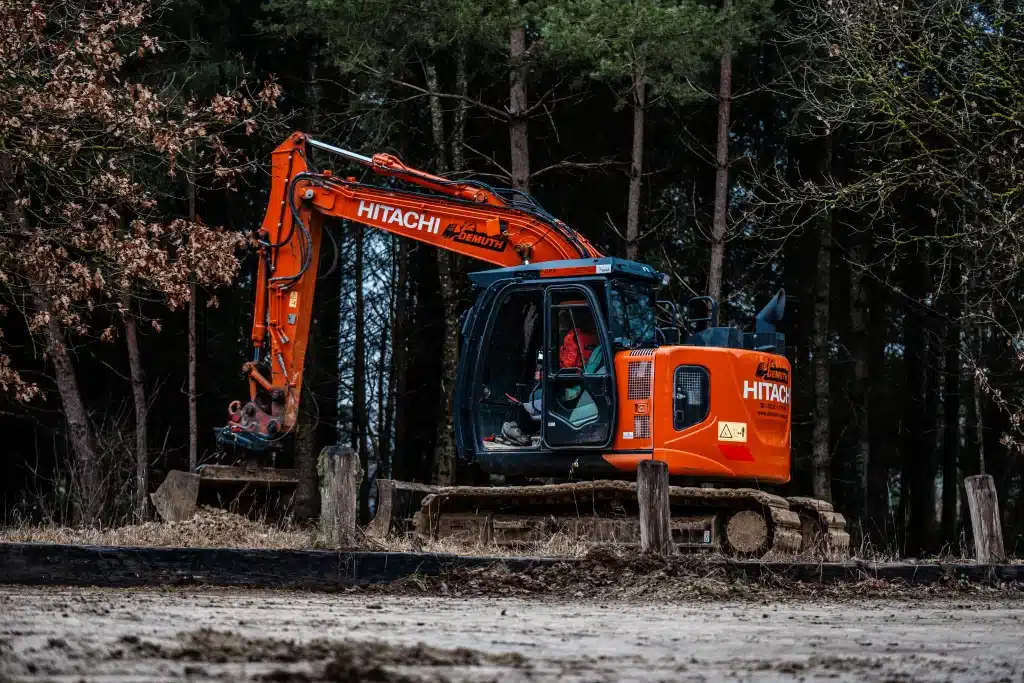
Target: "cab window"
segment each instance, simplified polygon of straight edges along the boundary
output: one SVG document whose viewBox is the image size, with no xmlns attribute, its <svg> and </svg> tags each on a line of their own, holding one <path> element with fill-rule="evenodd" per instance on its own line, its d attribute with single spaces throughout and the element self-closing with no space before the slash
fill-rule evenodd
<svg viewBox="0 0 1024 683">
<path fill-rule="evenodd" d="M 609 304 L 609 325 L 614 344 L 619 348 L 650 348 L 656 346 L 657 327 L 655 297 L 651 289 L 626 282 L 618 281 L 612 283 L 608 290 Z"/>
</svg>

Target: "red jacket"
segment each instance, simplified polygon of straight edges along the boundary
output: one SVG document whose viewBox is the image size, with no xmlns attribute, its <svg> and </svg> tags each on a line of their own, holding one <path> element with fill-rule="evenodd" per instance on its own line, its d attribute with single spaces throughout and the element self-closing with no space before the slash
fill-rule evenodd
<svg viewBox="0 0 1024 683">
<path fill-rule="evenodd" d="M 576 331 L 571 331 L 564 336 L 560 351 L 560 368 L 578 367 L 582 369 L 584 365 L 590 358 L 593 352 L 599 344 L 597 334 L 579 330 L 579 346 L 576 342 Z M 582 358 L 579 352 L 582 347 Z"/>
</svg>

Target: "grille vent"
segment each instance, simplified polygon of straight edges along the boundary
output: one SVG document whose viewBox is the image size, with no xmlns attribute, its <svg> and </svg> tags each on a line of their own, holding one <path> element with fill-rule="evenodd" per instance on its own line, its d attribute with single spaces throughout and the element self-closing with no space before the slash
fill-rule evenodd
<svg viewBox="0 0 1024 683">
<path fill-rule="evenodd" d="M 676 400 L 684 400 L 687 405 L 694 406 L 700 405 L 703 388 L 704 373 L 697 369 L 680 368 L 676 376 L 676 388 L 675 386 Z"/>
<path fill-rule="evenodd" d="M 707 369 L 701 366 L 689 366 L 685 365 L 677 367 L 674 378 L 673 409 L 673 425 L 675 430 L 682 430 L 700 423 L 706 419 L 709 412 L 709 375 Z"/>
<path fill-rule="evenodd" d="M 627 400 L 650 400 L 652 391 L 652 375 L 653 361 L 633 361 L 628 363 L 628 373 Z"/>
<path fill-rule="evenodd" d="M 634 415 L 634 426 L 633 433 L 635 439 L 641 439 L 650 438 L 650 415 Z"/>
</svg>

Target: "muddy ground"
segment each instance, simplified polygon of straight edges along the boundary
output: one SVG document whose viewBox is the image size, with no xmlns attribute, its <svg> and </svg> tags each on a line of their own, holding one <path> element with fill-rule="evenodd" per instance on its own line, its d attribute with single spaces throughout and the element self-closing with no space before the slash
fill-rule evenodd
<svg viewBox="0 0 1024 683">
<path fill-rule="evenodd" d="M 491 594 L 473 596 L 364 589 L 333 593 L 184 588 L 134 590 L 0 586 L 0 680 L 377 681 L 575 681 L 858 680 L 881 681 L 940 680 L 1024 681 L 1024 602 L 1017 591 L 874 592 L 794 592 L 768 589 L 714 597 L 679 584 L 680 594 L 670 601 L 596 591 L 502 597 Z"/>
</svg>

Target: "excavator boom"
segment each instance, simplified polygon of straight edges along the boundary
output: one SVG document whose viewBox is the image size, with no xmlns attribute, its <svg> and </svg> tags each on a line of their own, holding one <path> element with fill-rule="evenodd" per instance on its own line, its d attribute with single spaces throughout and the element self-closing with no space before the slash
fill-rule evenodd
<svg viewBox="0 0 1024 683">
<path fill-rule="evenodd" d="M 408 167 L 393 155 L 381 154 L 367 157 L 294 133 L 272 153 L 271 195 L 259 236 L 260 249 L 252 339 L 255 357 L 243 367 L 250 384 L 250 402 L 231 404 L 229 425 L 218 432 L 218 441 L 256 451 L 273 450 L 296 423 L 301 396 L 303 369 L 325 217 L 348 220 L 425 243 L 493 265 L 507 267 L 538 262 L 598 257 L 602 254 L 581 235 L 547 213 L 526 195 L 500 191 L 481 183 L 453 181 Z M 338 177 L 328 170 L 316 171 L 311 162 L 311 150 L 320 150 L 370 168 L 377 175 L 398 180 L 430 191 L 365 184 L 352 177 Z"/>
</svg>

